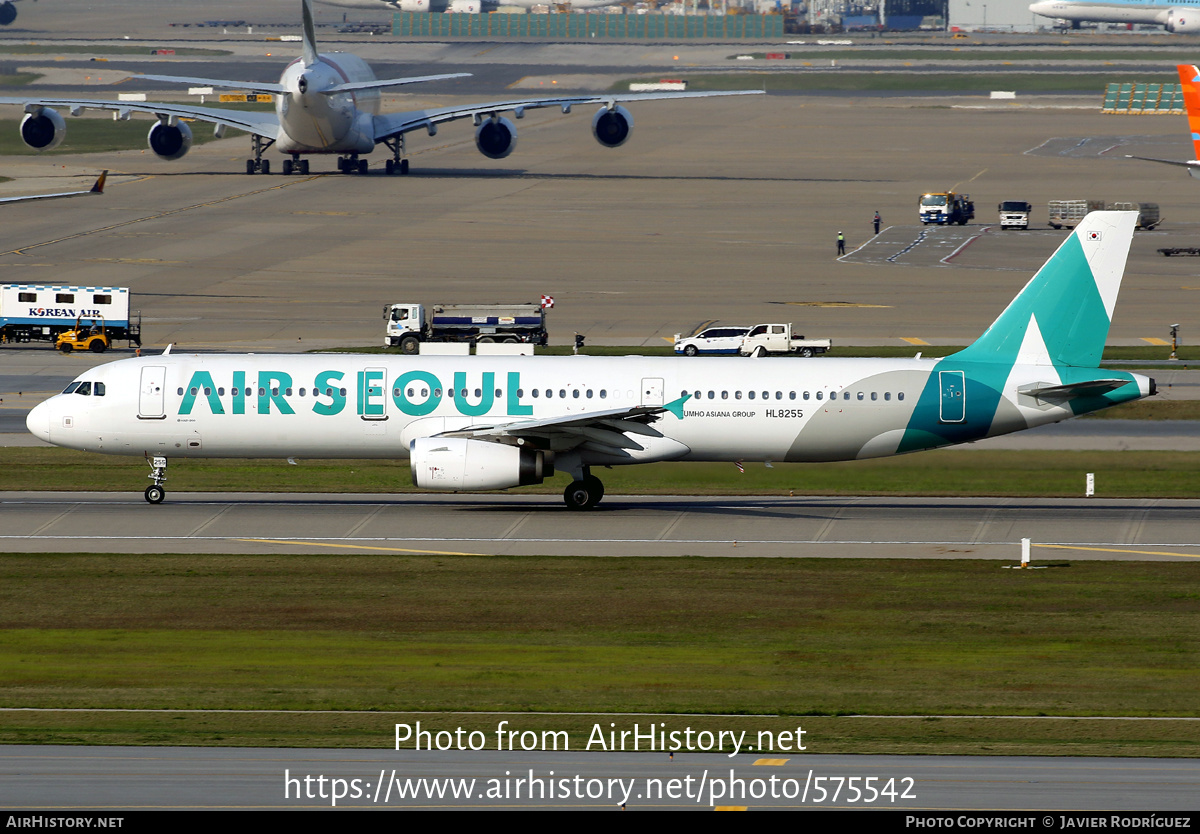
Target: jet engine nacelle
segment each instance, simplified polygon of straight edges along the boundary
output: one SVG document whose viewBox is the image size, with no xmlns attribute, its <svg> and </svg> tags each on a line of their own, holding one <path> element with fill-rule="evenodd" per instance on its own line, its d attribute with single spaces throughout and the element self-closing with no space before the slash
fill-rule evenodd
<svg viewBox="0 0 1200 834">
<path fill-rule="evenodd" d="M 480 0 L 451 0 L 446 9 L 447 13 L 463 13 L 476 14 L 481 12 L 481 5 Z"/>
<path fill-rule="evenodd" d="M 517 132 L 513 123 L 508 118 L 499 118 L 494 120 L 486 119 L 477 127 L 475 140 L 478 150 L 484 155 L 493 159 L 502 159 L 510 155 L 517 145 Z"/>
<path fill-rule="evenodd" d="M 159 121 L 152 126 L 148 135 L 149 148 L 160 158 L 172 161 L 182 158 L 190 149 L 193 139 L 192 132 L 186 123 L 180 122 L 173 125 Z"/>
<path fill-rule="evenodd" d="M 12 2 L 3 2 L 0 6 L 0 25 L 8 25 L 14 22 L 17 16 L 17 10 L 15 6 Z"/>
<path fill-rule="evenodd" d="M 65 122 L 58 112 L 49 108 L 44 107 L 35 112 L 26 114 L 21 123 L 19 128 L 22 141 L 30 148 L 40 151 L 52 150 L 58 146 L 64 138 L 66 130 Z"/>
<path fill-rule="evenodd" d="M 1166 26 L 1167 30 L 1174 33 L 1191 33 L 1200 32 L 1200 10 L 1179 8 L 1172 8 L 1168 10 Z"/>
<path fill-rule="evenodd" d="M 538 484 L 554 473 L 553 464 L 546 459 L 546 452 L 529 448 L 461 438 L 424 437 L 414 439 L 410 445 L 410 464 L 414 486 L 426 489 L 445 491 L 503 489 L 511 487 Z"/>
<path fill-rule="evenodd" d="M 597 141 L 604 146 L 612 148 L 618 147 L 626 142 L 632 131 L 634 121 L 632 115 L 624 108 L 618 105 L 610 109 L 606 107 L 601 108 L 594 116 L 592 124 L 592 132 Z"/>
</svg>

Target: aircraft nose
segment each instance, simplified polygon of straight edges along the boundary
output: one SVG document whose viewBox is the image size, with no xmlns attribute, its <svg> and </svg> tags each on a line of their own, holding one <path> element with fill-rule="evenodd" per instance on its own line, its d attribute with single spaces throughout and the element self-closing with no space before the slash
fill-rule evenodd
<svg viewBox="0 0 1200 834">
<path fill-rule="evenodd" d="M 51 409 L 49 401 L 44 401 L 33 408 L 27 416 L 26 424 L 29 432 L 43 441 L 50 442 Z"/>
</svg>

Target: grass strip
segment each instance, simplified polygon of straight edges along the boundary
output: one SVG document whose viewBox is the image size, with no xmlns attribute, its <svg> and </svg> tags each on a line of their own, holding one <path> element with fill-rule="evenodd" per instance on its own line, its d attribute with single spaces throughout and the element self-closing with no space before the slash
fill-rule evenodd
<svg viewBox="0 0 1200 834">
<path fill-rule="evenodd" d="M 859 461 L 812 464 L 774 464 L 773 468 L 747 463 L 743 474 L 729 463 L 657 463 L 600 471 L 608 494 L 658 495 L 846 495 L 1048 497 L 1079 497 L 1083 492 L 1086 472 L 1096 473 L 1096 497 L 1200 498 L 1200 452 L 1158 452 L 941 450 L 914 455 Z M 301 460 L 297 466 L 277 459 L 175 459 L 171 462 L 169 488 L 174 492 L 242 492 L 413 493 L 407 460 Z M 144 460 L 44 447 L 0 447 L 0 491 L 68 491 L 137 492 L 145 486 L 148 469 Z M 561 474 L 541 486 L 519 488 L 522 493 L 559 494 L 570 479 Z"/>
<path fill-rule="evenodd" d="M 973 719 L 847 719 L 845 715 L 973 715 L 1188 717 L 1200 716 L 1200 645 L 1194 637 L 1200 601 L 1191 564 L 1083 562 L 1053 570 L 1019 572 L 985 561 L 678 559 L 350 556 L 128 556 L 0 555 L 0 707 L 506 712 L 523 728 L 587 730 L 596 717 L 535 717 L 532 712 L 642 712 L 668 716 L 669 727 L 699 726 L 689 714 L 744 715 L 737 725 L 751 731 L 805 726 L 814 752 L 1049 752 L 1098 755 L 1195 755 L 1200 723 L 996 721 Z M 422 719 L 426 727 L 495 729 L 497 716 L 122 714 L 4 714 L 0 742 L 336 745 L 388 744 L 395 721 Z M 707 722 L 729 728 L 731 718 Z"/>
</svg>

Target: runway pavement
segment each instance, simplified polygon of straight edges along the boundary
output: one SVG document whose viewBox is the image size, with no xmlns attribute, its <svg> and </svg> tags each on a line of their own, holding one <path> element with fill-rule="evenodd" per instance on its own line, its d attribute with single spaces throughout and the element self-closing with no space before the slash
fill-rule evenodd
<svg viewBox="0 0 1200 834">
<path fill-rule="evenodd" d="M 1036 560 L 1200 560 L 1200 501 L 1156 499 L 1005 499 L 629 496 L 609 495 L 596 510 L 584 514 L 567 511 L 558 495 L 305 495 L 169 493 L 164 505 L 150 506 L 139 493 L 7 493 L 0 496 L 0 552 L 196 553 L 346 553 L 651 556 L 997 559 L 1019 561 L 1021 538 L 1032 538 Z"/>
<path fill-rule="evenodd" d="M 399 808 L 422 809 L 490 808 L 512 810 L 576 809 L 581 810 L 712 810 L 716 805 L 733 809 L 998 810 L 1064 813 L 1073 820 L 1096 819 L 1084 811 L 1144 811 L 1140 819 L 1170 819 L 1170 812 L 1194 812 L 1200 772 L 1194 759 L 873 756 L 803 754 L 765 758 L 752 754 L 727 755 L 619 753 L 290 749 L 20 746 L 0 748 L 0 807 L 48 810 L 199 809 Z M 1067 827 L 1059 815 L 1049 819 L 1042 831 Z M 891 782 L 892 796 L 878 793 Z M 631 727 L 636 717 L 621 717 Z"/>
</svg>

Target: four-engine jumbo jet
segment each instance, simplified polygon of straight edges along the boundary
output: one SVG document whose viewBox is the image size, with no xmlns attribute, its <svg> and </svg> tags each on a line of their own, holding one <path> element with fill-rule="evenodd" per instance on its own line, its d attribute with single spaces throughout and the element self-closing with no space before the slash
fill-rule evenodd
<svg viewBox="0 0 1200 834">
<path fill-rule="evenodd" d="M 435 135 L 441 123 L 471 117 L 476 127 L 476 146 L 483 155 L 496 160 L 509 156 L 517 145 L 517 128 L 500 113 L 511 112 L 520 120 L 528 109 L 559 106 L 565 114 L 575 105 L 601 104 L 591 123 L 596 141 L 607 147 L 619 147 L 629 138 L 634 120 L 620 102 L 726 95 L 759 94 L 763 91 L 697 92 L 587 95 L 524 100 L 518 99 L 446 107 L 391 114 L 379 114 L 380 88 L 469 76 L 461 73 L 378 80 L 363 59 L 348 53 L 318 54 L 310 0 L 302 0 L 303 56 L 287 66 L 277 84 L 144 74 L 144 79 L 272 94 L 277 102 L 275 114 L 166 103 L 111 102 L 71 98 L 0 98 L 0 104 L 22 104 L 27 112 L 20 126 L 20 136 L 28 147 L 44 151 L 58 146 L 65 134 L 65 122 L 54 107 L 67 107 L 74 116 L 87 109 L 113 110 L 126 117 L 133 112 L 151 113 L 157 117 L 148 135 L 149 148 L 162 159 L 177 160 L 190 150 L 193 135 L 185 119 L 214 123 L 218 137 L 228 126 L 251 133 L 254 158 L 246 160 L 246 173 L 269 173 L 269 162 L 261 154 L 272 146 L 289 157 L 283 164 L 283 173 L 309 173 L 309 154 L 337 154 L 339 171 L 367 173 L 367 161 L 357 158 L 384 143 L 394 154 L 386 163 L 386 173 L 407 174 L 409 165 L 404 155 L 406 134 L 419 129 Z"/>
<path fill-rule="evenodd" d="M 125 359 L 90 369 L 27 415 L 31 433 L 58 446 L 118 455 L 143 455 L 154 462 L 146 500 L 160 503 L 168 457 L 408 458 L 416 486 L 443 491 L 502 489 L 540 483 L 557 469 L 573 476 L 563 498 L 572 510 L 593 507 L 605 492 L 592 467 L 663 461 L 828 461 L 880 457 L 967 442 L 1062 420 L 1156 393 L 1150 377 L 1099 367 L 1138 212 L 1090 213 L 979 339 L 960 352 L 941 359 L 598 357 L 482 357 L 303 355 L 164 355 Z"/>
<path fill-rule="evenodd" d="M 1176 65 L 1179 74 L 1190 133 L 1197 159 L 1185 161 L 1168 160 L 1127 155 L 1126 158 L 1148 161 L 1185 168 L 1192 177 L 1200 179 L 1200 70 L 1194 65 Z"/>
</svg>

